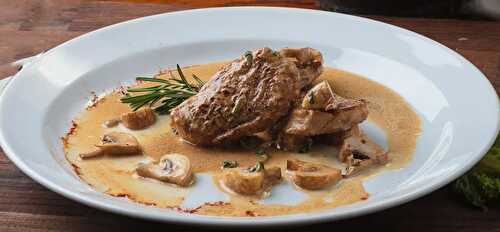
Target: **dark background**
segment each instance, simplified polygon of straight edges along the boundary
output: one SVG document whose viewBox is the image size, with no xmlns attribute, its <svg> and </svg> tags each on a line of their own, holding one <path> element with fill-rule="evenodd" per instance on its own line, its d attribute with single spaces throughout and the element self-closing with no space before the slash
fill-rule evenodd
<svg viewBox="0 0 500 232">
<path fill-rule="evenodd" d="M 497 18 L 487 13 L 489 11 L 481 8 L 482 5 L 487 4 L 493 4 L 500 6 L 500 0 L 320 0 L 320 7 L 323 9 L 345 13 L 358 14 L 381 15 L 393 16 L 416 17 L 454 18 L 470 19 L 496 20 Z"/>
</svg>

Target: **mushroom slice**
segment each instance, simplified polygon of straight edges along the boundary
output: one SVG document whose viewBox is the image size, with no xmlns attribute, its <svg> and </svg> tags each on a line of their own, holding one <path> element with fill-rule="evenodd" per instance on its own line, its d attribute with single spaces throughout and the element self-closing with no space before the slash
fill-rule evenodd
<svg viewBox="0 0 500 232">
<path fill-rule="evenodd" d="M 280 167 L 272 167 L 264 170 L 264 185 L 269 186 L 277 184 L 280 182 L 282 178 L 281 169 Z"/>
<path fill-rule="evenodd" d="M 287 172 L 293 183 L 301 188 L 309 190 L 317 190 L 325 188 L 337 182 L 342 178 L 340 169 L 334 168 L 321 164 L 314 163 L 297 160 L 287 160 Z"/>
<path fill-rule="evenodd" d="M 125 127 L 126 127 L 133 130 L 138 130 L 143 129 L 155 123 L 156 121 L 156 116 L 154 112 L 151 108 L 143 108 L 143 109 L 133 112 L 125 113 L 121 115 L 121 121 Z"/>
<path fill-rule="evenodd" d="M 159 161 L 157 162 L 145 164 L 140 165 L 136 170 L 137 174 L 142 177 L 155 179 L 164 182 L 175 184 L 184 187 L 191 185 L 194 181 L 194 177 L 190 160 L 186 156 L 178 154 L 169 154 L 161 157 Z"/>
<path fill-rule="evenodd" d="M 238 194 L 245 195 L 258 195 L 263 190 L 264 186 L 264 172 L 260 171 L 256 172 L 251 172 L 244 168 L 233 168 L 229 169 L 223 169 L 222 180 L 226 187 Z"/>
<path fill-rule="evenodd" d="M 301 107 L 305 109 L 324 110 L 332 101 L 335 95 L 329 84 L 326 80 L 324 80 L 310 89 L 305 95 L 302 101 Z"/>
<path fill-rule="evenodd" d="M 114 119 L 107 120 L 103 122 L 103 126 L 106 128 L 111 128 L 117 126 L 121 121 L 121 119 L 119 118 L 112 118 Z"/>
<path fill-rule="evenodd" d="M 141 149 L 137 140 L 134 136 L 127 133 L 117 132 L 111 132 L 102 136 L 100 143 L 95 145 L 96 149 L 92 151 L 85 153 L 81 153 L 79 156 L 82 158 L 89 158 L 98 156 L 106 154 L 109 155 L 134 155 L 140 153 Z"/>
<path fill-rule="evenodd" d="M 111 132 L 101 137 L 101 144 L 94 145 L 99 149 L 105 153 L 109 155 L 132 155 L 136 154 L 140 152 L 140 147 L 138 142 L 136 138 L 132 135 L 127 133 L 119 132 Z"/>
<path fill-rule="evenodd" d="M 224 185 L 228 188 L 234 192 L 238 194 L 250 196 L 258 196 L 268 190 L 274 185 L 281 181 L 281 169 L 278 167 L 271 167 L 273 168 L 264 169 L 253 171 L 249 168 L 234 168 L 224 169 L 222 175 L 222 180 Z"/>
<path fill-rule="evenodd" d="M 301 104 L 301 108 L 305 109 L 323 111 L 329 112 L 331 111 L 346 110 L 357 107 L 360 105 L 364 104 L 363 100 L 350 99 L 342 97 L 334 92 L 331 87 L 328 81 L 324 80 L 316 85 L 306 92 L 304 96 Z"/>
<path fill-rule="evenodd" d="M 388 155 L 386 151 L 377 144 L 369 139 L 366 135 L 363 134 L 357 126 L 351 129 L 351 136 L 345 139 L 342 143 L 339 153 L 339 160 L 346 163 L 347 165 L 346 169 L 343 175 L 348 177 L 356 174 L 363 170 L 375 165 L 380 165 L 384 164 L 388 162 Z"/>
<path fill-rule="evenodd" d="M 79 157 L 83 159 L 87 158 L 91 158 L 103 155 L 104 154 L 102 150 L 100 149 L 95 149 L 95 150 L 83 153 L 81 153 L 80 152 Z"/>
<path fill-rule="evenodd" d="M 347 130 L 364 121 L 368 116 L 368 105 L 362 101 L 358 101 L 359 105 L 346 109 L 340 109 L 334 112 L 326 112 L 314 110 L 302 109 L 295 109 L 290 112 L 288 120 L 286 124 L 282 129 L 283 133 L 307 136 L 311 136 L 335 133 L 341 131 Z"/>
</svg>

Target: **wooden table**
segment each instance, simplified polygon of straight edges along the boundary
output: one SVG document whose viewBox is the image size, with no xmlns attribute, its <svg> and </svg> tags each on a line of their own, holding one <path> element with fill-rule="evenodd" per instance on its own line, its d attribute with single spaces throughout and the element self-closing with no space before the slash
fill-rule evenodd
<svg viewBox="0 0 500 232">
<path fill-rule="evenodd" d="M 0 6 L 0 77 L 5 77 L 16 72 L 8 64 L 20 58 L 33 55 L 86 32 L 121 21 L 148 15 L 178 10 L 203 7 L 241 5 L 263 5 L 317 8 L 316 2 L 312 0 L 288 1 L 266 0 L 210 0 L 206 1 L 170 0 L 101 1 L 65 0 L 2 0 Z M 179 230 L 194 231 L 199 229 L 180 225 L 164 224 L 134 219 L 97 210 L 67 199 L 44 188 L 26 176 L 9 161 L 2 152 L 0 156 L 0 231 L 142 231 L 147 227 L 147 231 L 166 231 Z M 500 209 L 491 209 L 487 213 L 469 207 L 451 192 L 450 187 L 445 187 L 429 195 L 401 206 L 366 216 L 337 222 L 290 228 L 285 230 L 292 231 L 317 231 L 321 230 L 342 231 L 365 228 L 388 231 L 500 231 Z M 500 89 L 500 22 L 470 21 L 435 19 L 396 18 L 373 16 L 368 17 L 403 27 L 425 35 L 440 42 L 462 54 L 483 71 L 494 85 L 498 93 Z"/>
</svg>

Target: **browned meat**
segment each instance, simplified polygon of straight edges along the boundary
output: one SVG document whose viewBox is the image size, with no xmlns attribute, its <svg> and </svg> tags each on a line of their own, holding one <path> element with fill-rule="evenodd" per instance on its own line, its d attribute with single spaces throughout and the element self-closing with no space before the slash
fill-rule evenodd
<svg viewBox="0 0 500 232">
<path fill-rule="evenodd" d="M 340 161 L 344 162 L 348 165 L 344 173 L 345 176 L 351 176 L 356 174 L 363 170 L 373 166 L 378 165 L 384 164 L 388 162 L 388 155 L 386 151 L 377 144 L 364 135 L 356 125 L 351 131 L 351 136 L 345 139 L 341 146 L 338 157 Z"/>
<path fill-rule="evenodd" d="M 190 98 L 174 109 L 171 114 L 171 125 L 183 139 L 197 145 L 211 145 L 239 139 L 239 138 L 261 132 L 271 127 L 279 120 L 288 113 L 293 103 L 298 97 L 302 88 L 310 84 L 322 71 L 322 57 L 319 52 L 311 48 L 293 49 L 287 48 L 278 53 L 268 48 L 264 48 L 248 53 L 225 66 L 210 79 L 203 87 L 198 94 Z"/>
<path fill-rule="evenodd" d="M 334 146 L 341 146 L 345 139 L 346 139 L 352 135 L 353 128 L 357 128 L 356 126 L 346 131 L 340 131 L 335 133 L 319 135 L 314 137 L 314 140 L 319 142 L 320 143 L 329 145 Z"/>
<path fill-rule="evenodd" d="M 288 117 L 287 122 L 281 131 L 278 137 L 278 144 L 281 149 L 288 150 L 297 150 L 302 149 L 306 146 L 310 146 L 311 136 L 325 135 L 330 133 L 331 136 L 342 136 L 344 132 L 355 126 L 365 120 L 368 115 L 368 109 L 366 103 L 362 100 L 348 99 L 335 94 L 327 82 L 323 81 L 306 92 L 301 100 L 299 105 L 294 108 Z"/>
<path fill-rule="evenodd" d="M 358 107 L 331 113 L 311 110 L 299 109 L 293 110 L 290 116 L 288 123 L 283 130 L 288 134 L 310 136 L 333 133 L 350 129 L 351 127 L 360 123 L 366 119 L 368 112 L 367 108 L 365 104 L 358 105 Z"/>
<path fill-rule="evenodd" d="M 301 153 L 304 153 L 309 151 L 313 143 L 313 139 L 311 137 L 307 136 L 299 135 L 287 134 L 281 133 L 283 134 L 279 134 L 278 139 L 277 145 L 279 149 L 287 151 L 297 151 Z"/>
</svg>

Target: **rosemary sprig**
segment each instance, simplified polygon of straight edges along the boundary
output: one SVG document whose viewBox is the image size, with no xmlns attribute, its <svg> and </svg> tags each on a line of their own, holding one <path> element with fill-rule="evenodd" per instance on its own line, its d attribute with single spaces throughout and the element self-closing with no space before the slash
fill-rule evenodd
<svg viewBox="0 0 500 232">
<path fill-rule="evenodd" d="M 188 98 L 198 93 L 198 92 L 205 83 L 200 78 L 193 74 L 192 77 L 196 83 L 194 84 L 190 83 L 182 71 L 178 64 L 176 68 L 179 77 L 172 76 L 168 79 L 164 79 L 147 77 L 137 77 L 136 80 L 138 81 L 159 83 L 159 85 L 139 88 L 128 88 L 125 96 L 121 98 L 121 102 L 124 103 L 129 104 L 133 111 L 135 111 L 145 106 L 153 107 L 157 102 L 161 103 L 153 109 L 158 113 L 163 114 L 170 113 L 170 110 L 180 104 Z M 144 93 L 139 95 L 131 95 L 128 93 Z"/>
</svg>

